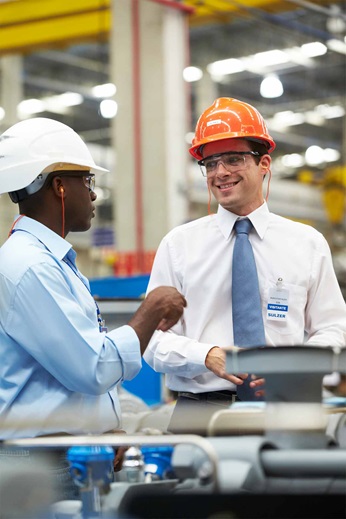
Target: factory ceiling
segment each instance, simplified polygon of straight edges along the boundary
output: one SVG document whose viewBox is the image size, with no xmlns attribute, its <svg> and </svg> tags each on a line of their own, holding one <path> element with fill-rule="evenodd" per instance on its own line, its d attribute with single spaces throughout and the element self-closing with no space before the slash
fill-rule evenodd
<svg viewBox="0 0 346 519">
<path fill-rule="evenodd" d="M 339 161 L 345 163 L 345 113 L 346 44 L 345 40 L 346 18 L 344 2 L 293 0 L 186 0 L 179 2 L 168 0 L 145 0 L 183 8 L 189 18 L 190 52 L 190 65 L 199 68 L 205 76 L 210 74 L 210 64 L 231 59 L 240 70 L 213 75 L 216 96 L 229 96 L 239 98 L 255 105 L 270 122 L 271 132 L 278 142 L 283 153 L 302 152 L 311 145 L 339 151 Z M 99 101 L 90 92 L 92 86 L 109 82 L 109 50 L 108 39 L 111 23 L 110 9 L 112 0 L 71 0 L 64 2 L 57 0 L 15 0 L 0 2 L 0 56 L 19 53 L 23 55 L 23 69 L 24 99 L 40 99 L 58 95 L 68 91 L 83 95 L 83 103 L 70 107 L 68 111 L 54 116 L 72 126 L 90 142 L 110 145 L 110 120 L 100 116 Z M 260 94 L 261 83 L 266 76 L 280 78 L 284 93 L 279 97 L 267 99 Z M 191 84 L 192 130 L 197 117 L 197 81 Z M 323 51 L 317 53 L 308 46 L 318 41 Z M 51 117 L 52 113 L 47 110 L 39 115 Z"/>
</svg>

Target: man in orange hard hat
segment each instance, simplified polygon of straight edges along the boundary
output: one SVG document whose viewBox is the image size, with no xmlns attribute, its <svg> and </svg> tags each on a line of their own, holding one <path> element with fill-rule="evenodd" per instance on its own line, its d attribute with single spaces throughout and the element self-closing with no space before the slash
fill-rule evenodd
<svg viewBox="0 0 346 519">
<path fill-rule="evenodd" d="M 242 263 L 242 258 L 236 262 L 233 255 L 239 219 L 249 222 L 248 240 L 251 244 L 257 276 L 257 289 L 263 339 L 255 339 L 244 346 L 272 346 L 295 345 L 344 346 L 346 341 L 346 307 L 333 268 L 329 247 L 323 236 L 312 227 L 288 220 L 270 212 L 263 196 L 263 178 L 270 174 L 271 154 L 275 147 L 262 116 L 253 106 L 233 98 L 219 98 L 198 119 L 190 153 L 199 163 L 209 190 L 219 204 L 217 213 L 189 222 L 174 229 L 164 237 L 158 249 L 147 292 L 160 285 L 174 286 L 183 293 L 187 301 L 184 317 L 168 332 L 156 331 L 145 353 L 145 360 L 157 371 L 165 374 L 167 387 L 180 394 L 168 429 L 172 432 L 185 432 L 190 429 L 201 433 L 205 432 L 205 420 L 198 425 L 202 409 L 207 416 L 241 398 L 241 387 L 247 384 L 250 388 L 245 400 L 256 399 L 263 395 L 263 380 L 247 374 L 228 374 L 225 369 L 225 348 L 243 347 L 244 343 L 236 335 L 236 315 L 243 302 L 241 293 L 239 303 L 235 304 L 236 293 L 231 293 L 236 284 L 232 280 L 233 264 Z M 276 290 L 281 290 L 284 298 L 280 312 L 270 310 L 270 303 Z M 189 403 L 189 414 L 180 413 Z M 243 300 L 252 297 L 247 295 L 244 288 Z M 255 285 L 249 292 L 255 292 Z"/>
</svg>

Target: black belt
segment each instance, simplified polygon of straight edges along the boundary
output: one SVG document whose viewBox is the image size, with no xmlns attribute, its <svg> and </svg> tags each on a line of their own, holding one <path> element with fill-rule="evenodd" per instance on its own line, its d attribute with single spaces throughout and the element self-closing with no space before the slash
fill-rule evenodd
<svg viewBox="0 0 346 519">
<path fill-rule="evenodd" d="M 215 391 L 199 393 L 183 392 L 179 392 L 178 395 L 180 397 L 184 397 L 193 400 L 224 403 L 224 404 L 228 403 L 232 403 L 238 400 L 236 391 L 222 390 L 220 391 Z"/>
</svg>

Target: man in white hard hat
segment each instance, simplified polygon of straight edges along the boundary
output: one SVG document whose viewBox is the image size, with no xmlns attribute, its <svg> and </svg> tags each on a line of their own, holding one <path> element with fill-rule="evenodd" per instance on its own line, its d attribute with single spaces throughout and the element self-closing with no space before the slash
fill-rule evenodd
<svg viewBox="0 0 346 519">
<path fill-rule="evenodd" d="M 0 348 L 1 352 L 0 377 L 0 438 L 34 437 L 54 433 L 101 433 L 121 427 L 120 409 L 117 394 L 117 383 L 134 378 L 141 368 L 141 357 L 155 329 L 168 330 L 182 315 L 186 303 L 183 296 L 173 287 L 158 287 L 143 303 L 127 325 L 111 331 L 106 330 L 96 303 L 90 292 L 88 281 L 76 267 L 76 254 L 65 238 L 71 232 L 89 230 L 95 210 L 95 175 L 105 170 L 95 164 L 85 143 L 71 128 L 59 122 L 44 118 L 36 118 L 17 123 L 0 136 L 0 193 L 9 193 L 12 200 L 18 203 L 20 216 L 15 220 L 8 239 L 0 249 Z"/>
</svg>

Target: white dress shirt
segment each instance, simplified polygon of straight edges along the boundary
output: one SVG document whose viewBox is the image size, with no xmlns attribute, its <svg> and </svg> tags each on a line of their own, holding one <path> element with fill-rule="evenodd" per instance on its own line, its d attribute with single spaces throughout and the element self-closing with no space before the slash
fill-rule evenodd
<svg viewBox="0 0 346 519">
<path fill-rule="evenodd" d="M 90 292 L 88 280 L 78 271 L 75 262 L 76 253 L 68 242 L 40 223 L 24 216 L 15 226 L 15 231 L 0 249 L 0 350 L 1 354 L 0 373 L 0 438 L 9 438 L 40 435 L 57 432 L 78 433 L 101 433 L 121 426 L 120 407 L 116 385 L 124 379 L 131 380 L 141 369 L 141 358 L 139 340 L 134 330 L 128 325 L 108 332 L 100 331 L 95 302 Z"/>
<path fill-rule="evenodd" d="M 178 391 L 202 392 L 228 389 L 234 390 L 235 386 L 211 373 L 205 366 L 206 355 L 213 346 L 227 347 L 233 344 L 231 287 L 232 283 L 232 257 L 235 238 L 233 227 L 238 217 L 220 206 L 216 214 L 204 217 L 175 228 L 164 237 L 157 251 L 148 287 L 148 292 L 160 285 L 174 286 L 185 296 L 187 303 L 183 318 L 168 332 L 156 331 L 143 358 L 157 371 L 166 374 L 166 384 L 170 389 Z M 325 346 L 346 346 L 346 307 L 334 271 L 329 247 L 324 237 L 314 228 L 270 213 L 265 203 L 248 216 L 253 225 L 249 238 L 253 248 L 258 274 L 266 341 L 266 345 L 277 346 L 307 344 Z M 279 285 L 289 293 L 288 310 L 285 320 L 268 320 L 267 304 L 270 292 Z"/>
</svg>

